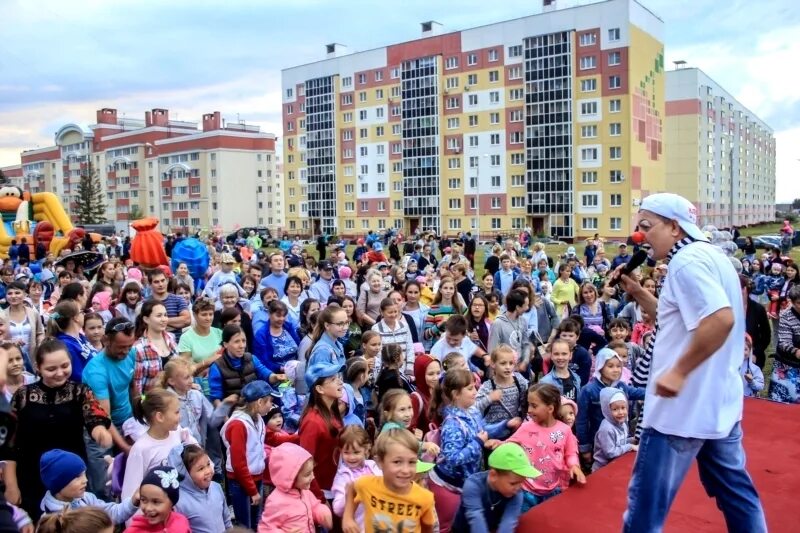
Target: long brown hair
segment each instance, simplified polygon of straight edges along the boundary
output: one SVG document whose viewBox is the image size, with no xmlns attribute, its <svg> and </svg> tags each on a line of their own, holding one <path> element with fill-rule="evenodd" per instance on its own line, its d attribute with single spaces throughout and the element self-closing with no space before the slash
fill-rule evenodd
<svg viewBox="0 0 800 533">
<path fill-rule="evenodd" d="M 301 425 L 303 420 L 312 410 L 316 409 L 324 421 L 327 429 L 332 437 L 337 438 L 343 425 L 342 416 L 339 410 L 339 401 L 335 400 L 329 408 L 321 396 L 316 390 L 316 386 L 320 384 L 331 377 L 319 378 L 310 388 L 308 401 L 301 415 L 300 423 Z M 338 422 L 338 428 L 334 425 L 333 421 Z"/>
<path fill-rule="evenodd" d="M 342 312 L 346 315 L 344 309 L 338 306 L 329 305 L 318 314 L 317 320 L 311 337 L 315 345 L 325 332 L 325 326 L 330 323 L 332 323 L 333 315 L 338 312 Z"/>
<path fill-rule="evenodd" d="M 432 393 L 429 409 L 429 420 L 441 419 L 441 409 L 452 401 L 454 394 L 474 382 L 474 378 L 471 372 L 466 369 L 461 368 L 457 369 L 452 369 L 447 371 L 443 380 Z"/>
</svg>

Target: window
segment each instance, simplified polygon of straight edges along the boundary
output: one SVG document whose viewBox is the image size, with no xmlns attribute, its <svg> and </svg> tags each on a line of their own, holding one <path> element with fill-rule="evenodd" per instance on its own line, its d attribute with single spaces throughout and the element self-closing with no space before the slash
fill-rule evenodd
<svg viewBox="0 0 800 533">
<path fill-rule="evenodd" d="M 581 92 L 591 92 L 596 91 L 596 81 L 595 77 L 590 79 L 585 79 L 581 80 Z"/>
<path fill-rule="evenodd" d="M 511 178 L 511 185 L 516 187 L 521 186 L 525 186 L 525 176 L 523 175 L 512 175 Z"/>
<path fill-rule="evenodd" d="M 621 88 L 621 77 L 619 76 L 609 76 L 609 88 L 612 89 L 617 89 Z"/>
<path fill-rule="evenodd" d="M 376 129 L 376 137 L 382 137 L 384 134 L 384 126 L 377 126 Z M 380 149 L 384 147 L 380 146 L 379 147 L 379 155 L 382 153 Z"/>
<path fill-rule="evenodd" d="M 609 101 L 609 112 L 612 113 L 617 113 L 621 111 L 621 100 L 617 99 L 613 99 Z"/>
<path fill-rule="evenodd" d="M 461 168 L 461 162 L 460 158 L 449 158 L 448 161 L 448 168 L 451 169 L 457 169 Z"/>
<path fill-rule="evenodd" d="M 450 77 L 446 78 L 446 89 L 458 88 L 459 84 L 459 78 L 456 76 L 452 76 L 454 77 Z"/>
<path fill-rule="evenodd" d="M 494 154 L 490 156 L 490 162 L 491 166 L 495 167 L 500 166 L 500 160 L 501 156 L 497 154 Z"/>
<path fill-rule="evenodd" d="M 524 154 L 520 153 L 512 153 L 511 156 L 511 164 L 514 165 L 523 165 L 524 163 Z"/>
<path fill-rule="evenodd" d="M 499 145 L 500 143 L 500 134 L 498 133 L 493 133 L 491 134 L 490 135 L 490 145 Z"/>
<path fill-rule="evenodd" d="M 620 39 L 620 28 L 610 28 L 608 31 L 608 40 L 611 41 L 619 41 Z"/>
<path fill-rule="evenodd" d="M 496 49 L 492 49 L 488 51 L 488 60 L 491 62 L 497 61 L 499 57 L 498 51 Z"/>
<path fill-rule="evenodd" d="M 392 209 L 396 211 L 402 210 L 402 201 L 400 200 L 394 200 L 393 203 Z"/>
<path fill-rule="evenodd" d="M 394 182 L 393 180 L 393 191 L 396 192 L 402 192 L 403 190 L 403 182 L 399 180 L 395 180 Z"/>
<path fill-rule="evenodd" d="M 469 74 L 468 77 L 467 84 L 469 85 L 473 85 L 477 84 L 477 74 Z"/>
<path fill-rule="evenodd" d="M 352 76 L 347 76 L 342 78 L 342 87 L 351 87 L 352 85 L 353 80 Z"/>
<path fill-rule="evenodd" d="M 621 183 L 623 180 L 622 171 L 620 170 L 611 170 L 610 173 L 609 178 L 611 183 Z"/>
<path fill-rule="evenodd" d="M 512 122 L 521 122 L 523 119 L 523 113 L 521 109 L 515 109 L 517 110 L 513 110 L 509 111 L 509 121 Z"/>
<path fill-rule="evenodd" d="M 345 202 L 344 205 L 344 211 L 348 212 L 352 212 L 355 211 L 355 202 Z"/>
<path fill-rule="evenodd" d="M 361 193 L 368 193 L 369 188 L 369 184 L 365 183 L 362 183 L 360 189 L 361 189 Z M 369 204 L 366 202 L 362 202 L 362 210 L 366 210 L 368 208 L 364 207 Z"/>
<path fill-rule="evenodd" d="M 341 104 L 344 105 L 349 105 L 353 103 L 353 98 L 352 100 L 353 94 L 351 93 L 346 93 L 341 95 Z"/>
<path fill-rule="evenodd" d="M 501 219 L 499 218 L 491 218 L 491 229 L 496 230 L 502 229 L 501 228 Z"/>
<path fill-rule="evenodd" d="M 478 180 L 477 176 L 472 176 L 470 177 L 469 188 L 472 189 L 477 189 L 478 184 Z M 470 203 L 470 209 L 476 209 L 477 202 L 476 198 L 472 197 Z"/>
<path fill-rule="evenodd" d="M 582 230 L 598 230 L 598 221 L 597 217 L 582 217 Z"/>
<path fill-rule="evenodd" d="M 598 157 L 598 148 L 581 148 L 581 161 L 588 162 L 597 161 Z"/>
<path fill-rule="evenodd" d="M 447 141 L 447 148 L 451 150 L 456 150 L 460 149 L 459 139 L 457 138 L 448 138 Z"/>
<path fill-rule="evenodd" d="M 359 120 L 361 120 L 362 121 L 367 119 L 367 110 L 363 109 L 359 111 Z"/>
<path fill-rule="evenodd" d="M 391 78 L 394 79 L 398 79 L 400 76 L 400 69 L 397 67 L 395 67 L 391 69 Z"/>
<path fill-rule="evenodd" d="M 448 206 L 451 210 L 461 209 L 461 200 L 460 198 L 456 198 L 454 199 L 449 199 Z"/>
<path fill-rule="evenodd" d="M 621 123 L 610 123 L 609 126 L 609 132 L 611 136 L 617 136 L 621 135 Z"/>
<path fill-rule="evenodd" d="M 590 126 L 581 126 L 581 138 L 593 138 L 597 137 L 597 125 L 592 125 Z"/>
<path fill-rule="evenodd" d="M 583 208 L 595 208 L 599 207 L 599 195 L 595 193 L 590 193 L 586 194 L 581 194 L 581 204 Z"/>
<path fill-rule="evenodd" d="M 475 147 L 479 146 L 479 137 L 476 135 L 470 135 L 469 137 L 468 135 L 469 146 L 471 147 Z"/>
<path fill-rule="evenodd" d="M 391 97 L 400 97 L 401 95 L 401 90 L 400 86 L 395 86 L 391 88 Z"/>
<path fill-rule="evenodd" d="M 359 84 L 365 84 L 366 82 L 366 74 L 364 73 L 360 73 L 358 76 L 358 80 Z"/>
<path fill-rule="evenodd" d="M 511 89 L 509 92 L 509 100 L 511 101 L 515 101 L 522 100 L 523 98 L 523 89 L 521 88 L 517 88 L 515 89 Z"/>
<path fill-rule="evenodd" d="M 598 175 L 597 171 L 582 171 L 582 184 L 594 184 L 598 182 Z"/>
<path fill-rule="evenodd" d="M 360 156 L 367 156 L 368 154 L 368 147 L 366 146 L 362 146 L 359 148 Z"/>
<path fill-rule="evenodd" d="M 359 133 L 359 138 L 364 138 L 368 137 L 368 129 L 366 128 L 360 128 Z"/>
<path fill-rule="evenodd" d="M 492 197 L 491 200 L 491 208 L 494 209 L 499 209 L 502 207 L 501 198 L 499 197 Z"/>
<path fill-rule="evenodd" d="M 470 67 L 477 64 L 477 54 L 473 53 L 469 53 L 467 59 L 467 63 Z"/>
<path fill-rule="evenodd" d="M 509 46 L 508 49 L 508 57 L 521 57 L 522 55 L 523 49 L 522 45 L 517 45 L 513 46 Z"/>
<path fill-rule="evenodd" d="M 622 229 L 622 221 L 621 217 L 611 217 L 610 220 L 610 229 L 616 231 L 618 231 Z"/>
<path fill-rule="evenodd" d="M 382 81 L 383 79 L 383 72 L 380 70 L 376 70 L 374 73 L 374 77 L 375 81 Z"/>
<path fill-rule="evenodd" d="M 366 91 L 360 91 L 359 94 L 359 101 L 362 102 L 366 102 L 367 100 L 367 95 Z"/>
<path fill-rule="evenodd" d="M 460 189 L 461 187 L 461 179 L 459 178 L 450 178 L 448 181 L 448 188 L 451 189 Z"/>
<path fill-rule="evenodd" d="M 495 187 L 499 188 L 501 185 L 501 180 L 500 176 L 491 176 L 490 180 L 491 184 L 491 187 Z"/>
<path fill-rule="evenodd" d="M 360 174 L 363 175 L 367 175 L 369 172 L 369 165 L 361 165 L 360 168 Z"/>
<path fill-rule="evenodd" d="M 461 220 L 458 218 L 450 218 L 448 222 L 448 228 L 451 230 L 460 230 L 461 228 Z"/>
<path fill-rule="evenodd" d="M 610 147 L 609 150 L 609 156 L 611 160 L 618 160 L 622 158 L 622 151 L 621 147 Z"/>
<path fill-rule="evenodd" d="M 596 35 L 593 31 L 588 33 L 580 34 L 580 38 L 579 42 L 580 46 L 591 46 L 596 44 Z"/>
<path fill-rule="evenodd" d="M 525 141 L 524 140 L 523 132 L 519 131 L 516 131 L 511 133 L 509 138 L 510 144 L 521 144 Z"/>
<path fill-rule="evenodd" d="M 490 103 L 495 104 L 499 103 L 500 100 L 499 95 L 499 91 L 491 91 L 489 94 L 490 99 Z"/>
<path fill-rule="evenodd" d="M 450 129 L 455 129 L 459 128 L 459 118 L 457 117 L 449 117 L 447 120 L 447 128 Z"/>
<path fill-rule="evenodd" d="M 497 70 L 493 70 L 489 72 L 489 81 L 492 82 L 498 82 L 499 80 L 499 73 Z"/>
<path fill-rule="evenodd" d="M 597 65 L 596 56 L 593 55 L 581 57 L 580 62 L 580 69 L 583 70 L 594 69 Z"/>
<path fill-rule="evenodd" d="M 401 154 L 402 152 L 402 147 L 401 143 L 397 142 L 398 143 L 392 143 L 391 146 L 392 150 L 391 150 L 393 154 Z"/>
<path fill-rule="evenodd" d="M 511 197 L 511 207 L 514 208 L 521 208 L 525 207 L 525 197 L 523 196 L 515 196 Z"/>
<path fill-rule="evenodd" d="M 621 207 L 622 205 L 622 195 L 617 193 L 615 193 L 610 195 L 610 207 Z"/>
<path fill-rule="evenodd" d="M 469 115 L 469 126 L 472 127 L 478 126 L 478 115 Z"/>
<path fill-rule="evenodd" d="M 470 106 L 474 106 L 478 105 L 478 95 L 476 94 L 469 94 L 467 98 L 468 105 Z"/>
<path fill-rule="evenodd" d="M 376 109 L 376 118 L 384 118 L 384 113 L 385 109 L 383 107 L 379 107 L 377 108 Z"/>
<path fill-rule="evenodd" d="M 354 192 L 354 185 L 352 184 L 346 184 L 344 188 L 345 195 L 346 194 L 353 194 Z"/>
<path fill-rule="evenodd" d="M 447 109 L 457 109 L 459 106 L 459 98 L 457 97 L 448 97 L 447 100 L 446 105 Z"/>
<path fill-rule="evenodd" d="M 385 182 L 378 182 L 377 185 L 377 192 L 380 193 L 385 193 L 386 191 L 386 186 Z"/>
<path fill-rule="evenodd" d="M 351 112 L 347 112 L 343 113 L 343 122 L 348 123 L 349 123 L 353 121 L 353 113 Z"/>
<path fill-rule="evenodd" d="M 376 89 L 375 91 L 376 99 L 379 100 L 383 99 L 384 97 L 384 93 L 383 89 Z"/>
<path fill-rule="evenodd" d="M 286 97 L 288 98 L 292 98 L 293 96 L 293 88 L 287 88 L 286 91 Z"/>
<path fill-rule="evenodd" d="M 392 167 L 392 172 L 393 172 L 397 173 L 402 172 L 402 163 L 403 162 L 399 161 L 397 162 L 393 162 Z"/>
<path fill-rule="evenodd" d="M 496 112 L 492 112 L 491 114 L 490 112 L 490 124 L 499 124 L 500 122 L 500 113 Z"/>
<path fill-rule="evenodd" d="M 615 52 L 610 52 L 608 55 L 608 64 L 609 66 L 613 66 L 620 65 L 621 61 L 621 53 L 617 51 L 613 51 Z"/>
<path fill-rule="evenodd" d="M 401 125 L 399 124 L 396 124 L 392 125 L 392 134 L 395 135 L 400 135 L 401 133 Z"/>
<path fill-rule="evenodd" d="M 596 101 L 589 102 L 581 102 L 581 115 L 585 116 L 588 115 L 596 115 L 598 111 L 598 105 Z"/>
<path fill-rule="evenodd" d="M 453 69 L 458 68 L 459 61 L 458 60 L 458 56 L 451 56 L 446 59 L 445 64 L 445 68 L 448 69 Z"/>
</svg>

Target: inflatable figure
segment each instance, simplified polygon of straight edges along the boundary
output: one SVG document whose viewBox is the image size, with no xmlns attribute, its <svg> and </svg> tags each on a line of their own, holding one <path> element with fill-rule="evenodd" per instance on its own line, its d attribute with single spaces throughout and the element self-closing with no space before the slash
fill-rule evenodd
<svg viewBox="0 0 800 533">
<path fill-rule="evenodd" d="M 159 222 L 156 218 L 149 217 L 134 221 L 131 225 L 136 232 L 131 244 L 130 256 L 133 261 L 145 267 L 154 268 L 163 265 L 168 265 L 168 259 L 164 247 L 162 234 L 155 229 Z"/>
<path fill-rule="evenodd" d="M 195 291 L 200 290 L 206 272 L 210 261 L 210 257 L 206 245 L 196 238 L 187 238 L 179 241 L 173 248 L 171 254 L 171 266 L 173 272 L 177 271 L 177 268 L 180 263 L 186 263 L 190 274 L 195 282 Z"/>
</svg>

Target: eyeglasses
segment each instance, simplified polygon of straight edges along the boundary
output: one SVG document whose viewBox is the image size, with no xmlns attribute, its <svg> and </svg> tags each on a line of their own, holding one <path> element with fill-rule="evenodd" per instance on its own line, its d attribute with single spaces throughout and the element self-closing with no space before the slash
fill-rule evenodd
<svg viewBox="0 0 800 533">
<path fill-rule="evenodd" d="M 350 325 L 351 321 L 349 320 L 340 322 L 335 322 L 329 323 L 332 325 L 339 327 L 345 327 Z"/>
<path fill-rule="evenodd" d="M 134 330 L 134 324 L 131 322 L 126 320 L 112 325 L 106 325 L 106 333 L 108 334 L 114 332 L 114 333 L 127 332 Z"/>
</svg>

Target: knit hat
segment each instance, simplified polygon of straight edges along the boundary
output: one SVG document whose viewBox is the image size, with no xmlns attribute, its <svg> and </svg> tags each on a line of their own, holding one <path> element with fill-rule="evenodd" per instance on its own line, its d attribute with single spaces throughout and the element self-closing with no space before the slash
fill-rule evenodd
<svg viewBox="0 0 800 533">
<path fill-rule="evenodd" d="M 338 270 L 338 274 L 340 279 L 348 279 L 350 278 L 352 274 L 352 270 L 350 267 L 346 266 L 341 266 Z"/>
<path fill-rule="evenodd" d="M 131 280 L 135 280 L 136 281 L 141 282 L 142 280 L 143 275 L 140 269 L 133 267 L 134 268 L 129 268 L 127 271 L 127 278 Z"/>
<path fill-rule="evenodd" d="M 86 465 L 82 458 L 74 453 L 59 449 L 55 449 L 47 452 L 40 457 L 40 476 L 43 484 L 48 491 L 53 495 L 57 494 L 76 478 L 86 471 Z"/>
<path fill-rule="evenodd" d="M 150 469 L 144 477 L 140 486 L 149 485 L 153 485 L 162 489 L 167 495 L 173 505 L 177 504 L 179 497 L 179 486 L 178 473 L 176 469 L 170 466 L 161 466 Z"/>
<path fill-rule="evenodd" d="M 271 409 L 264 418 L 265 423 L 268 423 L 274 416 L 281 415 L 282 417 L 282 412 L 281 408 L 276 406 Z"/>
</svg>

